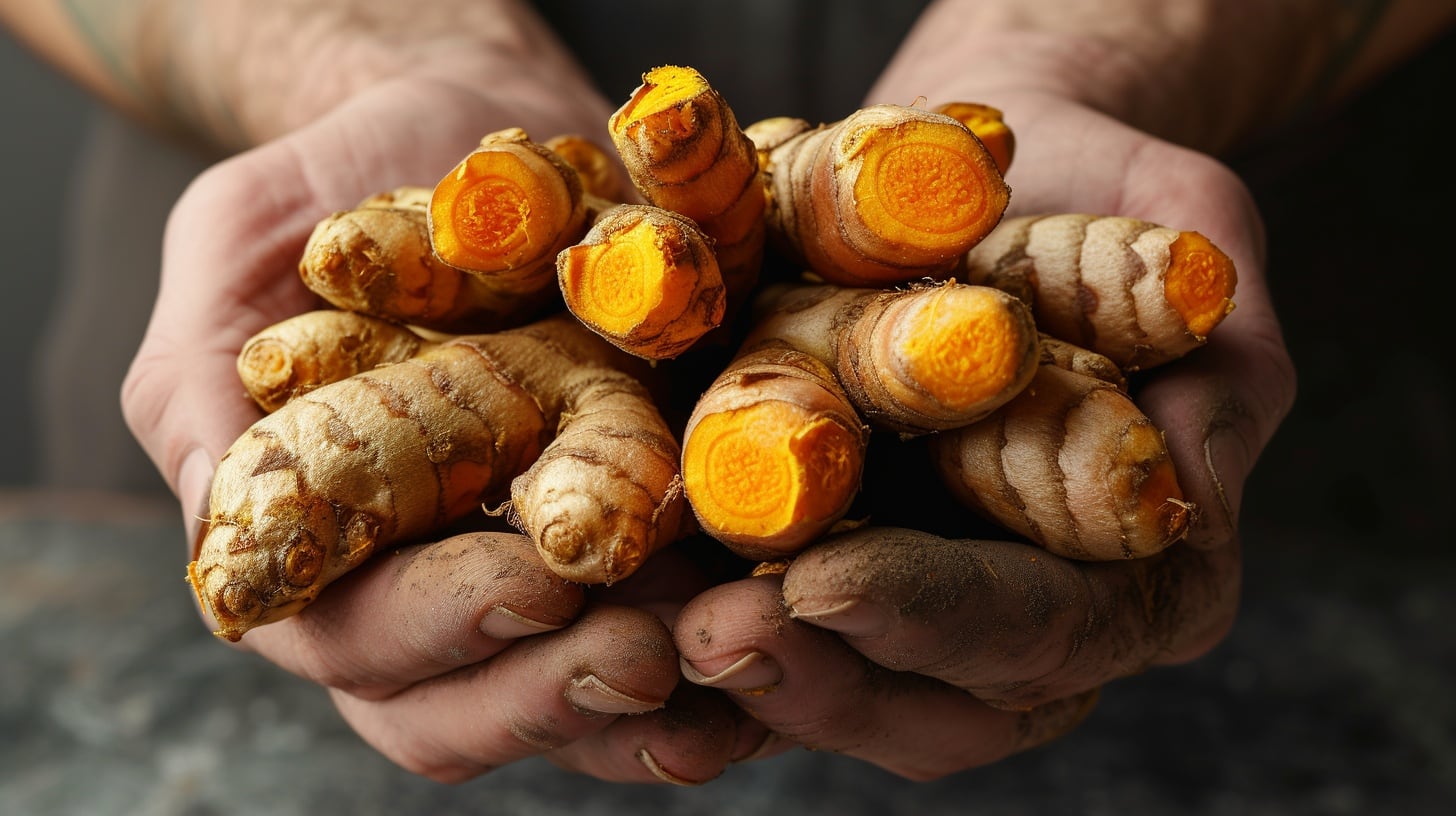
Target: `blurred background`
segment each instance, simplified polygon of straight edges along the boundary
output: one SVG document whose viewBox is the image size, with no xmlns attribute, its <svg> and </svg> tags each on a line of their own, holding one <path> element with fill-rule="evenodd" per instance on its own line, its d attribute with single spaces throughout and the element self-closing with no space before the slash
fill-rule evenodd
<svg viewBox="0 0 1456 816">
<path fill-rule="evenodd" d="M 121 424 L 116 396 L 156 282 L 76 272 L 137 260 L 155 265 L 161 215 L 201 164 L 165 160 L 173 151 L 96 108 L 76 89 L 0 34 L 0 246 L 0 352 L 8 398 L 0 402 L 0 778 L 0 813 L 605 813 L 652 807 L 670 813 L 760 813 L 771 806 L 807 813 L 987 813 L 1440 814 L 1456 812 L 1456 560 L 1450 517 L 1456 494 L 1456 362 L 1448 346 L 1456 163 L 1449 141 L 1450 77 L 1456 76 L 1456 38 L 1448 37 L 1331 117 L 1304 123 L 1230 158 L 1259 200 L 1268 226 L 1271 283 L 1300 375 L 1299 401 L 1250 481 L 1242 522 L 1247 563 L 1245 610 L 1231 638 L 1205 659 L 1114 684 L 1087 725 L 1055 746 L 949 780 L 914 786 L 852 762 L 807 753 L 729 771 L 728 779 L 701 789 L 613 788 L 556 777 L 545 764 L 524 763 L 460 787 L 444 788 L 410 777 L 371 753 L 336 717 L 322 692 L 218 645 L 196 624 L 181 576 L 181 518 Z M 87 184 L 134 178 L 134 197 L 88 210 Z M 69 399 L 58 384 L 80 378 L 97 385 L 95 399 Z M 84 244 L 75 240 L 82 222 L 112 231 Z M 869 53 L 845 70 L 871 74 L 883 60 Z M 638 66 L 605 82 L 630 89 Z M 806 108 L 793 100 L 762 115 Z M 832 112 L 853 103 L 819 99 Z"/>
</svg>

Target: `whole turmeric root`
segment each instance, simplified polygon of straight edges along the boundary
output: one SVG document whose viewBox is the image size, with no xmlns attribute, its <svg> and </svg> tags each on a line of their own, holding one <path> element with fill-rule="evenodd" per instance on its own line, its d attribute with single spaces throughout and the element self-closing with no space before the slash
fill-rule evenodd
<svg viewBox="0 0 1456 816">
<path fill-rule="evenodd" d="M 1038 363 L 1038 334 L 1029 310 L 1015 298 L 994 288 L 949 282 L 895 290 L 860 289 L 826 285 L 780 286 L 765 289 L 756 306 L 765 316 L 750 332 L 746 344 L 770 338 L 815 356 L 833 370 L 858 412 L 873 426 L 906 434 L 918 434 L 962 426 L 983 418 L 1016 395 L 1030 382 Z"/>
<path fill-rule="evenodd" d="M 319 310 L 301 314 L 268 327 L 245 342 L 237 362 L 239 376 L 245 388 L 264 411 L 273 412 L 291 399 L 316 388 L 389 363 L 400 362 L 415 356 L 433 344 L 404 326 L 367 315 L 341 310 Z"/>
<path fill-rule="evenodd" d="M 1232 260 L 1198 232 L 1181 231 L 1130 218 L 1079 214 L 1063 214 L 1009 218 L 965 257 L 968 281 L 1004 289 L 1030 304 L 1041 331 L 1106 356 L 1125 371 L 1136 371 L 1171 361 L 1202 345 L 1211 331 L 1232 309 L 1237 276 Z"/>
<path fill-rule="evenodd" d="M 299 396 L 255 424 L 224 454 L 214 478 L 205 538 L 187 574 L 199 598 L 219 624 L 218 635 L 234 641 L 254 627 L 285 618 L 303 609 L 325 586 L 381 548 L 421 538 L 505 495 L 512 480 L 532 466 L 557 434 L 563 415 L 590 413 L 590 403 L 619 391 L 613 406 L 647 397 L 622 381 L 623 356 L 566 315 L 496 334 L 455 338 L 408 360 L 354 376 Z M 620 424 L 615 442 L 575 455 L 577 461 L 611 464 L 581 489 L 599 491 L 583 500 L 567 489 L 559 508 L 568 514 L 585 507 L 587 515 L 554 519 L 545 540 L 555 562 L 584 565 L 576 580 L 616 580 L 677 533 L 680 514 L 675 461 L 663 457 L 665 426 L 658 417 L 656 427 Z M 636 407 L 633 417 L 656 416 L 650 404 Z M 552 461 L 570 462 L 574 456 L 555 451 Z"/>
<path fill-rule="evenodd" d="M 860 110 L 838 122 L 809 130 L 787 139 L 768 152 L 769 232 L 776 247 L 788 257 L 807 266 L 828 282 L 846 286 L 881 287 L 926 277 L 947 278 L 965 253 L 989 233 L 1001 219 L 1011 195 L 991 155 L 964 124 L 948 116 L 912 107 L 877 105 Z"/>
<path fill-rule="evenodd" d="M 1185 501 L 1162 434 L 1117 385 L 1048 363 L 1040 366 L 1030 386 L 984 421 L 936 435 L 929 440 L 936 467 L 952 493 L 969 507 L 1059 556 L 1083 560 L 1111 560 L 1151 556 L 1185 536 L 1196 509 Z"/>
<path fill-rule="evenodd" d="M 438 261 L 432 254 L 425 206 L 430 192 L 424 188 L 403 188 L 369 197 L 353 209 L 335 213 L 321 220 L 310 235 L 299 264 L 300 278 L 309 289 L 337 308 L 451 333 L 486 332 L 519 325 L 539 316 L 551 290 L 536 292 L 507 291 Z"/>
<path fill-rule="evenodd" d="M 702 530 L 745 558 L 772 559 L 800 550 L 839 521 L 848 510 L 860 486 L 868 433 L 828 367 L 810 355 L 769 341 L 739 354 L 700 397 L 684 430 L 682 466 L 686 495 Z"/>
<path fill-rule="evenodd" d="M 621 349 L 649 360 L 676 358 L 722 321 L 727 298 L 710 239 L 690 219 L 667 210 L 644 205 L 619 205 L 604 213 L 580 243 L 561 251 L 557 259 L 558 280 L 567 308 L 584 324 Z"/>
</svg>

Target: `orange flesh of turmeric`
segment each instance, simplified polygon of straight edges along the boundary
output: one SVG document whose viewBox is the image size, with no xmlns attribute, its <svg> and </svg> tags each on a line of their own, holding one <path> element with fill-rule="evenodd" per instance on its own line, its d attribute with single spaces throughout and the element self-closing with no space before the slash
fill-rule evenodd
<svg viewBox="0 0 1456 816">
<path fill-rule="evenodd" d="M 1023 330 L 999 301 L 983 296 L 978 291 L 945 287 L 937 297 L 931 299 L 909 319 L 897 349 L 911 378 L 941 404 L 956 410 L 963 410 L 999 394 L 1012 383 L 1024 358 Z"/>
<path fill-rule="evenodd" d="M 861 221 L 873 232 L 888 241 L 921 247 L 927 250 L 962 251 L 994 227 L 1005 207 L 999 199 L 1005 189 L 988 154 L 978 157 L 967 148 L 976 145 L 954 124 L 916 121 L 888 130 L 866 131 L 855 152 L 863 156 L 863 165 L 853 188 Z"/>
<path fill-rule="evenodd" d="M 644 220 L 624 231 L 613 235 L 604 244 L 571 246 L 567 251 L 567 260 L 562 269 L 562 280 L 566 297 L 575 313 L 608 333 L 625 334 L 658 313 L 669 316 L 682 313 L 695 288 L 694 270 L 679 270 L 658 229 Z"/>
<path fill-rule="evenodd" d="M 1236 273 L 1232 260 L 1200 233 L 1184 231 L 1170 246 L 1171 258 L 1170 265 L 1165 277 L 1164 287 L 1167 300 L 1183 319 L 1191 333 L 1199 337 L 1205 337 L 1234 307 L 1231 300 L 1236 284 Z"/>
<path fill-rule="evenodd" d="M 1162 522 L 1161 526 L 1167 542 L 1178 540 L 1185 534 L 1190 520 L 1188 504 L 1183 501 L 1183 497 L 1172 462 L 1167 458 L 1155 464 L 1139 487 L 1137 499 L 1140 517 L 1156 517 Z"/>
<path fill-rule="evenodd" d="M 952 117 L 966 125 L 980 140 L 994 159 L 999 170 L 1004 174 L 1010 166 L 1015 147 L 1014 134 L 1004 122 L 1002 113 L 999 109 L 986 105 L 974 103 L 958 102 L 943 105 L 936 110 Z"/>
<path fill-rule="evenodd" d="M 767 401 L 749 407 L 703 417 L 684 448 L 683 473 L 688 493 L 694 497 L 694 508 L 707 524 L 729 534 L 771 537 L 806 519 L 820 519 L 837 511 L 858 480 L 858 444 L 849 431 L 833 420 L 782 401 Z"/>
<path fill-rule="evenodd" d="M 711 90 L 701 75 L 691 69 L 674 66 L 663 66 L 644 74 L 643 83 L 625 106 L 611 118 L 609 125 L 615 137 L 630 135 L 639 148 L 647 151 L 645 158 L 654 164 L 653 174 L 662 183 L 677 183 L 691 179 L 713 164 L 721 148 L 721 139 L 702 138 L 695 109 L 697 98 Z"/>
<path fill-rule="evenodd" d="M 564 184 L 551 184 L 551 177 L 518 156 L 509 153 L 485 150 L 472 153 L 436 186 L 431 203 L 431 241 L 436 253 L 444 262 L 458 268 L 485 271 L 512 269 L 550 248 L 570 216 L 571 204 Z"/>
</svg>

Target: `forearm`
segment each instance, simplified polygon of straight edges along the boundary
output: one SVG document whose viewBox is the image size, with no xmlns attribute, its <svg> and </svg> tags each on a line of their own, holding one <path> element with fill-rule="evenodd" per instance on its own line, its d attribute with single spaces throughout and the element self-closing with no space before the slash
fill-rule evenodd
<svg viewBox="0 0 1456 816">
<path fill-rule="evenodd" d="M 390 0 L 218 0 L 202 3 L 183 0 L 0 0 L 0 16 L 24 42 L 109 103 L 146 121 L 229 151 L 255 145 L 306 124 L 369 85 L 403 76 L 427 77 L 477 88 L 520 110 L 521 118 L 503 125 L 563 127 L 560 109 L 580 108 L 582 126 L 605 121 L 610 110 L 548 28 L 526 4 L 513 0 L 450 0 L 428 3 L 401 3 Z"/>
<path fill-rule="evenodd" d="M 1340 100 L 1437 36 L 1456 19 L 1454 0 L 1111 0 L 1094 3 L 1069 0 L 940 0 L 926 11 L 872 93 L 871 101 L 907 102 L 919 95 L 937 94 L 993 103 L 1005 93 L 1046 93 L 1079 101 L 1146 131 L 1202 150 L 1219 151 L 1303 113 Z"/>
</svg>

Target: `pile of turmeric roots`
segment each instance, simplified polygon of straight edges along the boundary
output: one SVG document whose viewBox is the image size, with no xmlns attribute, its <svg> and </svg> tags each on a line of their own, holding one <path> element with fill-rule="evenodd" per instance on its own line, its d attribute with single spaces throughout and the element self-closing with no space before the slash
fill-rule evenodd
<svg viewBox="0 0 1456 816">
<path fill-rule="evenodd" d="M 915 446 L 889 478 L 907 484 L 933 481 L 962 515 L 1071 559 L 1100 560 L 1148 557 L 1183 537 L 1196 510 L 1184 499 L 1161 434 L 1128 397 L 1125 375 L 1173 360 L 1198 346 L 1231 309 L 1236 273 L 1228 258 L 1200 234 L 1119 217 L 1056 213 L 1005 219 L 1014 137 L 997 109 L 977 104 L 867 107 L 829 125 L 782 117 L 740 126 L 727 102 L 691 67 L 656 67 L 609 121 L 610 149 L 568 133 L 538 143 L 518 128 L 489 134 L 435 185 L 387 190 L 318 223 L 299 262 L 303 282 L 331 306 L 266 328 L 241 349 L 238 373 L 265 415 L 234 444 L 217 467 L 205 537 L 188 577 L 227 640 L 300 611 L 334 580 L 380 550 L 430 538 L 468 519 L 502 516 L 531 539 L 550 568 L 566 580 L 602 585 L 626 578 L 657 549 L 707 536 L 750 565 L 782 561 L 829 535 L 880 520 L 859 514 L 871 439 Z"/>
</svg>

